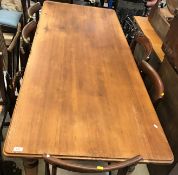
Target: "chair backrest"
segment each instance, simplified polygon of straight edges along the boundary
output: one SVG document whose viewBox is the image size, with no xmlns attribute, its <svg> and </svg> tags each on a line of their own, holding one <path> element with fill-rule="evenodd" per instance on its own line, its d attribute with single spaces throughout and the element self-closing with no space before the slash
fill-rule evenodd
<svg viewBox="0 0 178 175">
<path fill-rule="evenodd" d="M 15 61 L 13 56 L 14 54 L 13 52 L 17 42 L 20 36 L 20 31 L 21 27 L 19 24 L 18 29 L 18 30 L 11 43 L 8 48 L 6 47 L 4 38 L 1 29 L 0 32 L 0 80 L 1 88 L 0 86 L 1 96 L 4 100 L 8 100 L 9 106 L 12 109 L 8 110 L 11 115 L 15 104 L 16 96 L 15 91 L 20 78 L 20 73 L 15 71 L 16 68 L 14 63 Z M 7 75 L 5 76 L 4 77 L 4 72 Z M 5 84 L 5 80 L 6 82 L 6 87 Z M 18 66 L 18 63 L 17 64 Z M 5 98 L 6 96 L 6 99 Z"/>
<path fill-rule="evenodd" d="M 144 60 L 142 60 L 141 64 L 139 66 L 140 69 L 143 74 L 146 75 L 151 83 L 150 84 L 152 85 L 148 86 L 146 85 L 148 92 L 150 95 L 150 97 L 155 107 L 158 105 L 159 101 L 163 98 L 164 94 L 164 86 L 162 81 L 159 75 L 156 71 L 149 63 Z"/>
<path fill-rule="evenodd" d="M 148 61 L 150 58 L 150 56 L 152 52 L 152 45 L 150 41 L 146 36 L 142 34 L 138 34 L 138 36 L 137 34 L 131 43 L 130 47 L 134 56 L 135 60 L 138 66 L 140 64 L 142 60 L 144 60 Z"/>
<path fill-rule="evenodd" d="M 12 40 L 11 41 L 9 46 L 7 48 L 1 29 L 0 30 L 0 50 L 2 53 L 3 58 L 3 62 L 4 66 L 3 69 L 9 73 L 11 77 L 18 71 L 19 64 L 18 59 L 19 61 L 19 54 L 18 56 L 19 50 L 20 41 L 21 31 L 21 24 L 19 23 L 17 27 L 17 30 Z"/>
<path fill-rule="evenodd" d="M 33 40 L 34 35 L 36 30 L 37 24 L 35 21 L 32 21 L 30 22 L 24 26 L 24 28 L 22 30 L 22 37 L 23 41 L 27 44 L 31 44 Z"/>
<path fill-rule="evenodd" d="M 34 21 L 32 21 L 30 22 L 24 26 L 24 28 L 22 30 L 22 40 L 23 38 L 22 47 L 20 49 L 20 53 L 21 65 L 21 69 L 24 70 L 25 70 L 26 64 L 27 63 L 31 48 L 31 47 L 33 40 L 36 29 L 37 23 Z"/>
<path fill-rule="evenodd" d="M 169 30 L 166 36 L 165 37 L 162 47 L 163 50 L 166 56 L 166 58 L 173 67 L 178 74 L 178 36 L 177 38 L 178 32 L 178 10 L 175 11 L 175 16 L 171 23 Z"/>
<path fill-rule="evenodd" d="M 52 157 L 48 155 L 43 155 L 43 158 L 45 162 L 45 165 L 46 175 L 50 175 L 50 172 L 49 165 L 52 165 L 52 171 L 51 175 L 56 175 L 57 171 L 57 168 L 65 169 L 65 170 L 82 173 L 94 173 L 109 172 L 115 170 L 117 170 L 124 171 L 126 174 L 130 167 L 135 166 L 138 162 L 142 160 L 142 157 L 140 156 L 136 156 L 132 158 L 125 161 L 112 164 L 105 166 L 106 167 L 100 166 L 96 166 L 94 167 L 88 166 L 81 164 L 72 163 L 66 160 L 59 159 Z"/>
<path fill-rule="evenodd" d="M 28 8 L 28 13 L 29 21 L 32 21 L 34 18 L 34 14 L 36 18 L 37 19 L 35 19 L 37 23 L 39 19 L 39 10 L 41 9 L 41 5 L 40 2 L 38 2 Z"/>
</svg>

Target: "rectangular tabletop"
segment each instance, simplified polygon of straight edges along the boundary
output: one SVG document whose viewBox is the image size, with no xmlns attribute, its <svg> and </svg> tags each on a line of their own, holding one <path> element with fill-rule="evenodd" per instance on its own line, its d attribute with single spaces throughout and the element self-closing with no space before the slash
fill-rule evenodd
<svg viewBox="0 0 178 175">
<path fill-rule="evenodd" d="M 142 80 L 129 47 L 123 33 L 117 17 L 113 10 L 98 8 L 51 2 L 45 2 L 42 11 L 25 73 L 24 78 L 4 147 L 4 152 L 7 156 L 32 157 L 40 157 L 45 153 L 65 158 L 82 159 L 115 160 L 123 160 L 140 154 L 146 162 L 170 163 L 173 159 L 172 153 Z"/>
</svg>

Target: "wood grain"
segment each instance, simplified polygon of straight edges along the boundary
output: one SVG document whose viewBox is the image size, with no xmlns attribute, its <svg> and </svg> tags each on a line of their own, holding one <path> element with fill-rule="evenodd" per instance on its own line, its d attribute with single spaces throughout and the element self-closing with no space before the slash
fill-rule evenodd
<svg viewBox="0 0 178 175">
<path fill-rule="evenodd" d="M 6 156 L 33 157 L 41 157 L 44 152 L 58 157 L 77 159 L 122 160 L 138 155 L 143 156 L 143 162 L 149 162 L 170 163 L 174 160 L 172 153 L 157 116 L 146 90 L 116 15 L 113 10 L 82 6 L 50 2 L 45 2 L 44 4 L 34 40 L 30 57 L 25 71 L 24 80 L 15 109 L 10 128 L 7 135 L 4 148 L 4 152 Z M 19 153 L 12 151 L 15 146 L 23 147 L 23 151 Z"/>
<path fill-rule="evenodd" d="M 149 22 L 147 17 L 145 17 L 135 16 L 134 18 L 137 24 L 143 33 L 148 37 L 152 44 L 153 48 L 153 49 L 160 60 L 162 62 L 164 58 L 164 53 L 161 48 L 163 43 L 159 36 L 157 34 L 153 27 L 151 26 L 150 22 Z"/>
</svg>

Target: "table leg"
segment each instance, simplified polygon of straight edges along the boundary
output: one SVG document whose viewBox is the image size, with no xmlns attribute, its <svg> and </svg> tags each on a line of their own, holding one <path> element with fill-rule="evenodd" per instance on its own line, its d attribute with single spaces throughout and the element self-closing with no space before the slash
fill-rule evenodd
<svg viewBox="0 0 178 175">
<path fill-rule="evenodd" d="M 36 159 L 24 159 L 23 162 L 25 173 L 25 175 L 37 175 L 38 173 L 38 160 Z"/>
</svg>

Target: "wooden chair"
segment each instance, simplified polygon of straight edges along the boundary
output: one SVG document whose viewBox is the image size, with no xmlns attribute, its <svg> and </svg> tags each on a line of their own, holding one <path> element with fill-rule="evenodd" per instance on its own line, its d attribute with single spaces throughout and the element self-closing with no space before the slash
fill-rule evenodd
<svg viewBox="0 0 178 175">
<path fill-rule="evenodd" d="M 162 48 L 165 54 L 164 60 L 160 66 L 159 70 L 159 74 L 164 84 L 165 91 L 165 95 L 163 100 L 161 102 L 157 108 L 157 111 L 159 119 L 163 128 L 172 151 L 174 155 L 174 160 L 173 164 L 169 165 L 151 165 L 151 164 L 147 167 L 149 167 L 150 175 L 160 174 L 161 175 L 166 175 L 171 174 L 170 172 L 173 168 L 178 162 L 178 126 L 178 99 L 178 46 L 178 38 L 177 36 L 178 32 L 177 27 L 178 29 L 178 14 L 176 11 L 176 14 L 172 22 L 169 30 L 164 40 Z M 172 3 L 176 3 L 178 1 L 172 1 Z M 177 172 L 174 173 L 177 174 Z"/>
<path fill-rule="evenodd" d="M 38 24 L 34 21 L 32 21 L 30 22 L 24 26 L 24 28 L 22 30 L 22 38 L 25 43 L 31 45 L 33 40 L 37 25 Z"/>
<path fill-rule="evenodd" d="M 52 1 L 64 3 L 68 3 L 73 4 L 74 2 L 73 1 L 75 0 L 52 0 Z M 42 6 L 43 4 L 43 3 L 47 0 L 36 0 L 41 3 Z"/>
<path fill-rule="evenodd" d="M 4 68 L 4 63 L 3 52 L 1 52 L 2 44 L 2 43 L 0 40 L 0 117 L 2 117 L 0 125 L 0 175 L 11 174 L 11 175 L 18 174 L 20 173 L 21 175 L 21 171 L 18 167 L 17 169 L 15 162 L 11 161 L 4 160 L 2 154 L 2 147 L 1 149 L 2 142 L 4 138 L 3 137 L 2 131 L 4 127 L 9 126 L 9 122 L 6 122 L 6 118 L 8 111 L 10 114 L 11 107 L 13 106 L 11 106 L 13 102 L 10 100 L 12 100 L 12 96 L 11 96 L 10 97 L 8 93 L 9 91 L 12 95 L 12 93 L 13 92 L 8 90 L 12 89 L 14 90 L 13 82 L 10 86 L 6 81 L 5 83 Z M 15 96 L 15 90 L 14 93 L 13 93 Z"/>
<path fill-rule="evenodd" d="M 156 108 L 158 104 L 163 97 L 164 95 L 164 86 L 162 81 L 159 75 L 156 71 L 149 63 L 144 60 L 142 60 L 139 66 L 140 69 L 142 74 L 144 75 L 145 84 L 151 99 L 153 104 Z M 147 80 L 146 78 L 147 76 Z M 149 80 L 149 84 L 148 82 Z"/>
<path fill-rule="evenodd" d="M 17 31 L 15 35 L 10 43 L 11 44 L 7 47 L 5 42 L 1 28 L 0 29 L 0 47 L 3 54 L 4 62 L 5 67 L 4 67 L 7 72 L 8 72 L 11 77 L 13 77 L 19 69 L 19 49 L 20 43 L 21 29 L 21 25 L 19 22 L 17 29 Z"/>
<path fill-rule="evenodd" d="M 6 117 L 9 112 L 10 116 L 12 115 L 13 107 L 14 109 L 16 99 L 15 92 L 15 85 L 17 82 L 17 77 L 12 81 L 10 81 L 6 82 L 5 79 L 4 63 L 3 52 L 0 52 L 0 117 L 2 117 L 0 125 L 0 175 L 10 174 L 13 175 L 17 174 L 21 174 L 21 170 L 17 167 L 16 166 L 15 162 L 8 160 L 4 160 L 2 154 L 2 149 L 1 147 L 3 139 L 4 141 L 2 130 L 3 132 L 3 128 L 9 126 L 9 122 L 6 121 Z M 1 46 L 0 49 L 1 51 Z"/>
<path fill-rule="evenodd" d="M 5 43 L 2 32 L 0 29 L 0 93 L 2 101 L 0 104 L 3 106 L 4 112 L 4 116 L 2 120 L 2 124 L 0 127 L 0 134 L 2 137 L 2 131 L 3 127 L 9 125 L 7 124 L 10 124 L 5 122 L 7 113 L 9 113 L 11 117 L 12 115 L 16 100 L 16 96 L 17 97 L 15 92 L 17 87 L 20 83 L 19 84 L 20 78 L 20 72 L 17 72 L 18 68 L 16 67 L 15 66 L 14 62 L 19 62 L 13 60 L 13 56 L 11 59 L 10 57 L 16 45 L 17 41 L 19 37 L 19 32 L 17 32 L 17 33 L 13 39 L 13 40 L 8 48 L 7 49 Z M 10 70 L 10 74 L 9 72 Z M 6 79 L 6 83 L 5 82 Z"/>
<path fill-rule="evenodd" d="M 7 170 L 11 173 L 9 174 L 15 174 L 12 172 L 20 172 L 20 169 L 16 168 L 16 166 L 14 162 L 10 161 L 4 161 L 2 157 L 1 147 L 1 143 L 3 140 L 3 133 L 2 135 L 3 128 L 9 126 L 9 122 L 6 121 L 7 114 L 9 113 L 10 117 L 12 116 L 13 111 L 15 104 L 17 96 L 16 95 L 16 88 L 18 83 L 19 85 L 20 76 L 20 72 L 16 73 L 18 72 L 15 73 L 14 77 L 10 77 L 12 76 L 8 73 L 9 68 L 11 68 L 8 63 L 10 61 L 12 61 L 12 59 L 9 59 L 9 54 L 10 52 L 10 56 L 13 51 L 18 40 L 19 36 L 19 32 L 17 32 L 10 45 L 8 48 L 6 48 L 5 41 L 3 37 L 3 33 L 2 32 L 0 28 L 0 117 L 2 117 L 0 125 L 0 174 L 6 174 L 5 171 L 5 169 L 9 169 Z"/>
<path fill-rule="evenodd" d="M 28 8 L 28 13 L 29 21 L 30 21 L 34 20 L 34 16 L 35 14 L 35 21 L 38 22 L 39 18 L 39 12 L 41 8 L 41 6 L 40 2 L 38 2 Z"/>
<path fill-rule="evenodd" d="M 21 70 L 23 70 L 24 71 L 26 66 L 26 62 L 27 63 L 31 48 L 31 47 L 33 40 L 37 25 L 38 24 L 34 21 L 32 21 L 30 22 L 24 26 L 23 30 L 22 31 L 22 41 L 23 39 L 22 45 L 20 49 L 20 53 L 21 65 Z"/>
<path fill-rule="evenodd" d="M 127 173 L 131 167 L 135 166 L 138 162 L 142 160 L 142 158 L 141 156 L 137 156 L 127 160 L 123 162 L 114 163 L 106 166 L 105 167 L 101 166 L 97 166 L 93 167 L 80 164 L 72 163 L 66 160 L 59 159 L 52 157 L 49 155 L 43 155 L 43 158 L 45 162 L 45 171 L 46 175 L 50 175 L 50 172 L 49 165 L 52 165 L 52 171 L 51 175 L 56 175 L 57 171 L 57 168 L 59 168 L 74 172 L 85 173 L 95 173 L 110 172 L 114 170 L 118 170 L 118 175 L 123 175 L 127 174 Z"/>
<path fill-rule="evenodd" d="M 150 58 L 150 56 L 152 52 L 152 45 L 148 38 L 145 35 L 139 34 L 138 35 L 137 34 L 131 43 L 130 47 L 133 54 L 136 62 L 138 66 L 140 64 L 142 60 L 148 61 Z"/>
</svg>

